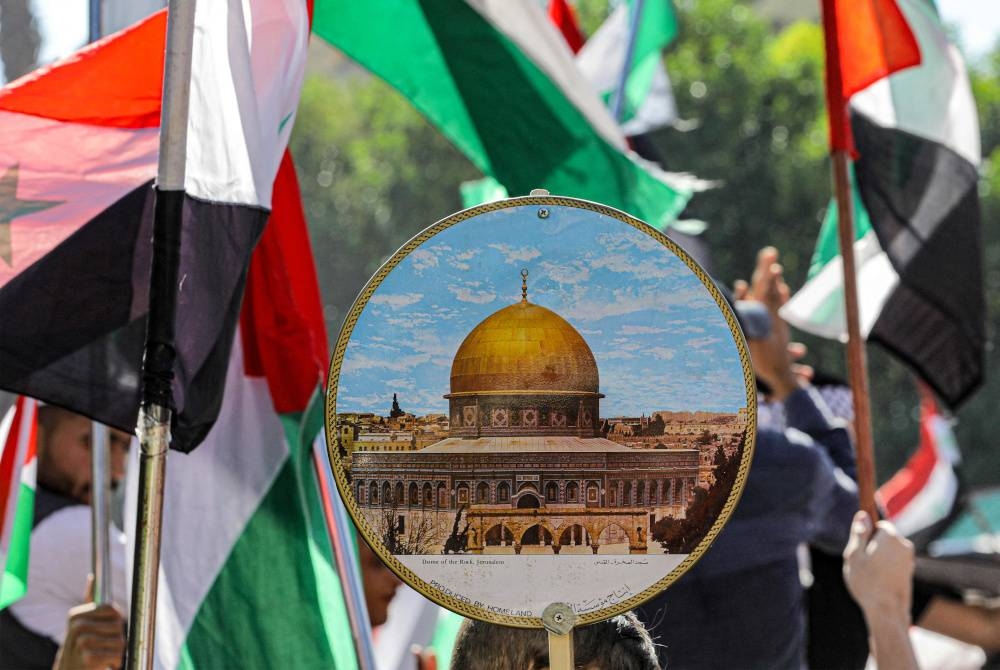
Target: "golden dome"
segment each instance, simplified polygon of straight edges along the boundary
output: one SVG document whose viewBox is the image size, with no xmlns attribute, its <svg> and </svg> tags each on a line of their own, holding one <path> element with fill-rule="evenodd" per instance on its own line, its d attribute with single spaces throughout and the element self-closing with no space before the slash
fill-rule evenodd
<svg viewBox="0 0 1000 670">
<path fill-rule="evenodd" d="M 599 373 L 593 353 L 579 332 L 563 318 L 548 309 L 524 300 L 493 313 L 474 328 L 461 344 L 455 356 L 451 370 L 451 394 L 489 394 L 517 392 L 550 392 L 583 395 L 598 395 Z"/>
</svg>

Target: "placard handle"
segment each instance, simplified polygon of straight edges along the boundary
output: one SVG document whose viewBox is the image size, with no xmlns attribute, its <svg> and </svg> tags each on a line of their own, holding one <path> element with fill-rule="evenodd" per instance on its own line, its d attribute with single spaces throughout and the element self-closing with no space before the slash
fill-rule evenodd
<svg viewBox="0 0 1000 670">
<path fill-rule="evenodd" d="M 573 635 L 573 630 L 576 618 L 575 614 L 569 606 L 564 603 L 552 603 L 543 611 L 542 618 L 543 624 L 548 632 L 549 664 L 550 670 L 574 670 L 575 666 Z"/>
</svg>

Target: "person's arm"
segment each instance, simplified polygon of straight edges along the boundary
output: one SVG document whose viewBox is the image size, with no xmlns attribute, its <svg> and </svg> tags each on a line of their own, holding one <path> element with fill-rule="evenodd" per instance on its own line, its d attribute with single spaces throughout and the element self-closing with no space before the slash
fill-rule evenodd
<svg viewBox="0 0 1000 670">
<path fill-rule="evenodd" d="M 918 666 L 909 635 L 914 559 L 913 544 L 899 534 L 891 523 L 884 521 L 878 523 L 876 532 L 872 536 L 872 525 L 867 513 L 860 511 L 855 516 L 848 545 L 844 552 L 844 578 L 849 591 L 862 610 L 869 632 L 869 645 L 879 670 L 917 670 Z"/>
<path fill-rule="evenodd" d="M 822 397 L 806 380 L 811 376 L 811 368 L 803 374 L 803 367 L 795 362 L 805 354 L 805 346 L 791 342 L 789 325 L 780 317 L 779 309 L 789 300 L 790 290 L 783 278 L 783 268 L 778 262 L 778 251 L 772 247 L 766 247 L 759 252 L 750 284 L 739 282 L 736 291 L 737 297 L 758 301 L 767 308 L 771 321 L 771 330 L 765 339 L 750 339 L 748 343 L 755 374 L 771 388 L 771 398 L 784 404 L 788 426 L 807 434 L 826 450 L 833 464 L 853 479 L 856 475 L 855 457 L 850 435 L 845 423 L 834 418 Z"/>
</svg>

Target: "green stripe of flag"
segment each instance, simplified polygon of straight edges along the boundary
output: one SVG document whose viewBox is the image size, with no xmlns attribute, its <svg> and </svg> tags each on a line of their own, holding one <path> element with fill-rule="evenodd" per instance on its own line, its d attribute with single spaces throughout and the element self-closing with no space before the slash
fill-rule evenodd
<svg viewBox="0 0 1000 670">
<path fill-rule="evenodd" d="M 353 668 L 357 665 L 343 593 L 335 570 L 309 444 L 303 444 L 298 415 L 282 417 L 291 453 L 244 530 L 199 609 L 182 649 L 180 669 L 223 667 L 231 649 L 238 649 L 242 668 Z M 310 594 L 310 602 L 290 598 L 290 594 Z"/>
<path fill-rule="evenodd" d="M 373 0 L 363 3 L 338 3 L 318 1 L 314 15 L 314 31 L 399 90 L 484 173 L 495 178 L 512 194 L 528 193 L 533 188 L 547 188 L 551 193 L 597 200 L 662 226 L 677 218 L 691 193 L 669 187 L 606 140 L 563 90 L 538 65 L 539 54 L 525 54 L 514 41 L 469 4 L 434 0 Z M 544 13 L 525 2 L 491 6 L 490 12 L 519 12 L 510 21 L 521 21 L 536 14 L 545 22 Z M 570 75 L 585 86 L 575 66 Z M 564 61 L 573 66 L 568 53 Z M 545 26 L 558 39 L 553 27 Z"/>
<path fill-rule="evenodd" d="M 679 30 L 678 20 L 670 0 L 646 0 L 642 5 L 642 13 L 636 36 L 630 72 L 626 83 L 623 122 L 632 118 L 645 101 L 649 94 L 655 72 L 662 59 L 662 50 L 669 46 L 677 37 Z M 630 17 L 635 10 L 636 1 L 630 0 L 629 5 Z M 615 94 L 611 92 L 606 95 Z"/>
<path fill-rule="evenodd" d="M 31 530 L 33 523 L 35 490 L 31 487 L 22 483 L 20 487 L 11 535 L 11 542 L 3 573 L 0 577 L 0 609 L 4 608 L 23 596 L 26 593 Z"/>
</svg>

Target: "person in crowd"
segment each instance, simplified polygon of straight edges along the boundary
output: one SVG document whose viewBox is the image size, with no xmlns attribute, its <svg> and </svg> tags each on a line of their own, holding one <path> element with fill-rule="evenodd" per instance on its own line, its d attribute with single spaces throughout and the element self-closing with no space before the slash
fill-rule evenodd
<svg viewBox="0 0 1000 670">
<path fill-rule="evenodd" d="M 549 667 L 548 634 L 544 629 L 511 628 L 479 621 L 466 620 L 459 631 L 450 665 L 453 670 L 545 670 Z M 576 667 L 587 670 L 660 670 L 653 643 L 642 622 L 633 613 L 629 612 L 601 622 L 573 629 L 573 638 Z"/>
<path fill-rule="evenodd" d="M 784 406 L 788 426 L 785 430 L 759 429 L 753 459 L 742 497 L 732 517 L 706 554 L 670 588 L 637 611 L 658 643 L 661 663 L 673 670 L 685 668 L 802 668 L 805 662 L 806 624 L 797 553 L 800 544 L 813 543 L 832 553 L 840 553 L 846 545 L 854 512 L 858 506 L 853 449 L 846 424 L 836 421 L 795 360 L 803 353 L 789 342 L 789 329 L 777 312 L 790 295 L 775 248 L 760 251 L 751 283 L 738 283 L 734 297 L 766 311 L 771 325 L 748 340 L 755 375 L 768 385 L 772 397 Z M 750 306 L 737 302 L 737 317 Z"/>
<path fill-rule="evenodd" d="M 84 603 L 91 566 L 91 422 L 88 418 L 52 405 L 43 405 L 38 411 L 37 454 L 37 482 L 26 595 L 0 613 L 0 668 L 15 668 L 19 670 L 120 667 L 124 646 L 124 616 L 115 605 Z M 116 599 L 127 602 L 125 570 L 125 537 L 120 531 L 112 529 L 111 538 L 112 593 Z M 109 428 L 111 457 L 110 463 L 113 486 L 117 486 L 124 477 L 129 435 Z"/>
<path fill-rule="evenodd" d="M 380 626 L 385 623 L 388 617 L 388 608 L 401 582 L 397 576 L 387 567 L 365 541 L 359 536 L 358 540 L 359 560 L 361 568 L 364 594 L 370 622 L 372 628 Z"/>
<path fill-rule="evenodd" d="M 854 518 L 849 541 L 844 551 L 844 579 L 849 591 L 862 610 L 869 632 L 869 647 L 879 670 L 917 670 L 918 666 L 909 635 L 914 569 L 915 564 L 913 544 L 900 534 L 889 521 L 879 521 L 873 530 L 871 519 L 865 511 L 858 511 Z"/>
</svg>

